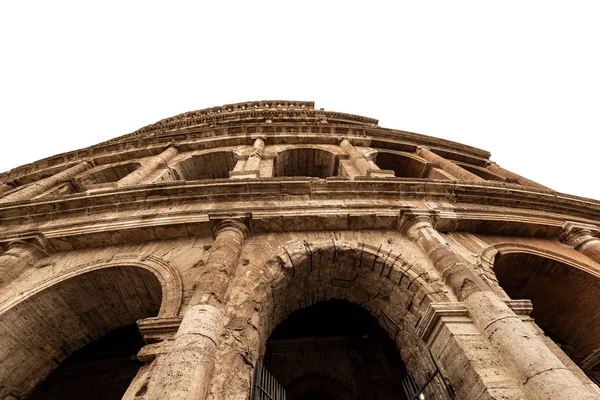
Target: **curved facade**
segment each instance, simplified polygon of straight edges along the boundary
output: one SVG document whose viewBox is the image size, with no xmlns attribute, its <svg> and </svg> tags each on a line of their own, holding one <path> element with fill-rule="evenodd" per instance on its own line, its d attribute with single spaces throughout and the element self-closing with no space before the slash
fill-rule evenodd
<svg viewBox="0 0 600 400">
<path fill-rule="evenodd" d="M 600 202 L 559 193 L 496 165 L 486 151 L 433 137 L 379 127 L 376 119 L 315 109 L 312 102 L 258 100 L 180 114 L 104 143 L 25 165 L 0 175 L 0 399 L 65 399 L 69 398 L 159 400 L 275 398 L 310 399 L 400 399 L 422 394 L 428 398 L 487 399 L 600 399 L 600 362 Z"/>
</svg>

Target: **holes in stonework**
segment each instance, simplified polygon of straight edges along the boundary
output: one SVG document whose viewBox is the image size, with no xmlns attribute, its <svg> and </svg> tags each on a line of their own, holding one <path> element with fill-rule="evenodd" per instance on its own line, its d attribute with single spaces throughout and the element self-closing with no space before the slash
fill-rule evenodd
<svg viewBox="0 0 600 400">
<path fill-rule="evenodd" d="M 148 385 L 149 384 L 145 383 L 143 385 L 135 394 L 136 397 L 145 395 L 147 393 Z"/>
</svg>

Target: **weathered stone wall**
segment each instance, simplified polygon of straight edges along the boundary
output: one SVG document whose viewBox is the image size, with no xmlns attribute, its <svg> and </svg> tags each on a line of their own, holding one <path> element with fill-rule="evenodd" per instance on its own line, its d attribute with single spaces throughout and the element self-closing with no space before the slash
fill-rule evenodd
<svg viewBox="0 0 600 400">
<path fill-rule="evenodd" d="M 25 399 L 32 389 L 70 354 L 113 329 L 136 321 L 146 343 L 137 356 L 144 363 L 123 398 L 128 399 L 243 399 L 249 396 L 256 362 L 264 354 L 268 337 L 291 312 L 328 299 L 342 299 L 359 305 L 373 315 L 399 349 L 408 370 L 417 377 L 427 375 L 429 350 L 439 363 L 446 380 L 460 399 L 591 399 L 600 397 L 600 390 L 588 377 L 600 377 L 600 320 L 596 308 L 600 278 L 600 203 L 558 193 L 489 162 L 489 153 L 460 144 L 376 126 L 377 120 L 315 109 L 307 102 L 253 102 L 182 114 L 97 146 L 40 161 L 0 175 L 0 399 Z M 567 306 L 549 311 L 543 304 L 546 291 Z"/>
</svg>

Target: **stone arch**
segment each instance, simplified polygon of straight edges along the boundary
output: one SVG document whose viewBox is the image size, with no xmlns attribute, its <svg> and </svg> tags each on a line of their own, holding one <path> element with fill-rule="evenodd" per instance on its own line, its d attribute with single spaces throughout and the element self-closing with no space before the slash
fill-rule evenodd
<svg viewBox="0 0 600 400">
<path fill-rule="evenodd" d="M 530 245 L 517 243 L 500 243 L 486 249 L 481 256 L 491 267 L 500 285 L 511 298 L 532 300 L 533 308 L 532 316 L 539 327 L 558 344 L 569 357 L 584 370 L 589 371 L 598 369 L 594 376 L 600 377 L 600 363 L 598 359 L 600 352 L 600 316 L 594 303 L 600 296 L 600 271 L 590 264 L 588 265 L 567 255 Z"/>
<path fill-rule="evenodd" d="M 201 152 L 189 155 L 185 158 L 179 161 L 173 166 L 181 180 L 186 180 L 221 179 L 225 179 L 229 178 L 229 172 L 233 170 L 236 164 L 236 159 L 234 151 L 221 149 L 212 151 Z"/>
<path fill-rule="evenodd" d="M 106 166 L 95 168 L 87 172 L 76 179 L 79 183 L 85 186 L 117 182 L 137 169 L 142 166 L 140 162 L 122 162 L 124 163 L 113 164 Z"/>
<path fill-rule="evenodd" d="M 356 279 L 358 270 L 372 273 L 372 278 L 398 288 L 405 286 L 412 292 L 411 307 L 417 302 L 419 307 L 432 301 L 449 301 L 444 292 L 433 288 L 427 281 L 427 274 L 419 265 L 411 263 L 403 259 L 400 253 L 391 252 L 382 252 L 378 247 L 362 243 L 352 243 L 340 240 L 331 240 L 313 243 L 299 242 L 287 246 L 268 263 L 277 263 L 285 273 L 279 276 L 274 285 L 275 296 L 289 296 L 289 292 L 285 294 L 283 287 L 309 276 L 315 268 L 315 255 L 318 254 L 323 260 L 318 261 L 327 264 L 328 258 L 334 265 L 340 263 L 341 258 L 345 257 L 351 261 L 346 264 L 355 273 L 349 278 Z M 363 306 L 374 299 L 366 297 L 366 292 L 361 288 L 350 297 L 342 290 L 332 289 L 335 296 Z M 309 299 L 308 303 L 296 304 L 290 303 L 290 309 L 283 310 L 283 316 L 276 317 L 276 325 L 269 328 L 269 334 L 290 312 L 315 303 Z M 336 277 L 330 276 L 329 285 L 333 287 L 347 288 L 346 283 Z M 364 307 L 378 318 L 376 310 Z M 326 293 L 324 297 L 329 298 Z"/>
<path fill-rule="evenodd" d="M 274 177 L 286 177 L 299 176 L 308 177 L 325 178 L 337 175 L 338 165 L 338 154 L 328 149 L 321 148 L 318 146 L 294 146 L 282 150 L 277 153 L 274 162 Z"/>
<path fill-rule="evenodd" d="M 416 332 L 416 326 L 430 303 L 450 301 L 443 289 L 428 282 L 428 275 L 420 265 L 407 262 L 398 251 L 382 251 L 378 247 L 363 243 L 352 243 L 340 240 L 324 240 L 310 243 L 301 241 L 287 245 L 262 266 L 252 267 L 244 277 L 243 303 L 236 307 L 235 314 L 249 318 L 248 324 L 240 325 L 239 319 L 234 316 L 228 327 L 236 333 L 225 333 L 224 339 L 227 354 L 222 354 L 223 358 L 231 357 L 226 371 L 221 364 L 213 375 L 212 391 L 222 398 L 237 398 L 247 394 L 250 386 L 253 365 L 265 350 L 268 337 L 293 311 L 324 301 L 335 299 L 344 300 L 359 305 L 373 316 L 396 344 L 409 371 L 424 375 L 428 367 L 424 363 L 428 354 L 424 343 Z M 235 354 L 231 353 L 240 346 L 242 342 L 244 347 Z"/>
<path fill-rule="evenodd" d="M 18 399 L 24 398 L 64 360 L 74 352 L 115 329 L 135 323 L 139 319 L 157 316 L 162 317 L 174 316 L 178 314 L 182 296 L 180 275 L 159 257 L 142 258 L 126 254 L 116 256 L 112 259 L 73 267 L 37 284 L 0 306 L 0 397 L 11 395 Z"/>
<path fill-rule="evenodd" d="M 377 153 L 375 161 L 378 167 L 384 170 L 393 170 L 396 177 L 411 178 L 426 178 L 429 172 L 429 163 L 425 160 L 415 154 L 397 151 L 377 149 Z"/>
</svg>

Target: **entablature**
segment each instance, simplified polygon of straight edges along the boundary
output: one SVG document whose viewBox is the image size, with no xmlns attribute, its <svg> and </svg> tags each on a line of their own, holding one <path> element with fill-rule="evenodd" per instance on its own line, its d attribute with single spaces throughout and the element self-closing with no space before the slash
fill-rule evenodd
<svg viewBox="0 0 600 400">
<path fill-rule="evenodd" d="M 460 231 L 521 236 L 556 237 L 566 221 L 597 225 L 600 220 L 600 204 L 595 201 L 568 196 L 551 195 L 540 190 L 518 190 L 509 184 L 468 185 L 449 182 L 423 182 L 418 180 L 378 179 L 351 180 L 340 178 L 317 179 L 303 178 L 272 179 L 216 180 L 197 182 L 175 182 L 126 188 L 101 190 L 93 193 L 66 196 L 60 199 L 44 199 L 6 204 L 0 208 L 0 243 L 41 233 L 58 249 L 114 244 L 121 241 L 143 241 L 210 234 L 209 213 L 251 213 L 255 232 L 320 230 L 396 229 L 398 216 L 408 209 L 423 210 L 434 219 L 436 228 L 443 232 Z"/>
</svg>

